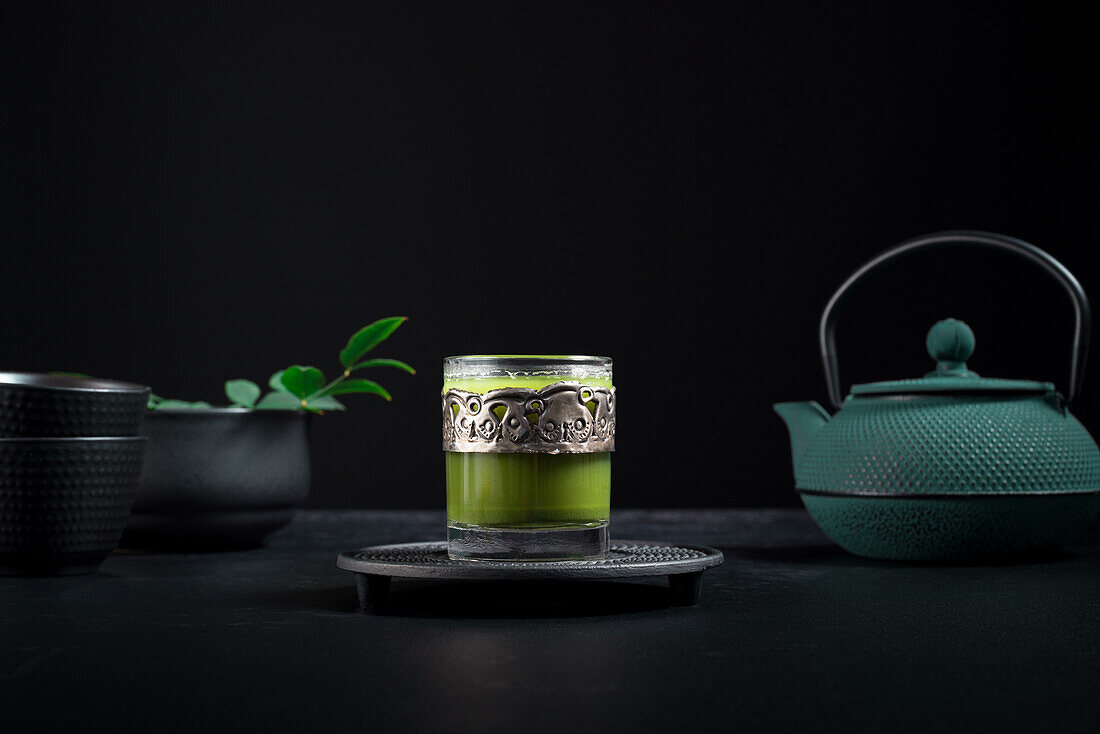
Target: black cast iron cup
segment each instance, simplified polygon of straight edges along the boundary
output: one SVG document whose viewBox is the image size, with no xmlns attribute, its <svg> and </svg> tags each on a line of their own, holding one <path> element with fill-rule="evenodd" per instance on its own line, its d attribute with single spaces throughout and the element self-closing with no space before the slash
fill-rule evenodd
<svg viewBox="0 0 1100 734">
<path fill-rule="evenodd" d="M 0 575 L 64 575 L 95 572 L 117 545 L 128 520 L 140 478 L 147 439 L 143 437 L 72 437 L 68 438 L 0 438 Z"/>
<path fill-rule="evenodd" d="M 119 381 L 58 375 L 15 372 L 0 372 L 0 438 L 25 437 L 39 438 L 58 437 L 121 437 L 138 436 L 151 388 Z"/>
</svg>

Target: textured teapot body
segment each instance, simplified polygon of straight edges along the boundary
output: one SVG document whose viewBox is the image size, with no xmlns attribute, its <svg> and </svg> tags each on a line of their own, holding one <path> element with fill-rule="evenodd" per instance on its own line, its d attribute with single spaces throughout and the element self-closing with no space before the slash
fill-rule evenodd
<svg viewBox="0 0 1100 734">
<path fill-rule="evenodd" d="M 891 396 L 854 396 L 847 399 L 840 411 L 816 431 L 794 466 L 798 490 L 837 495 L 914 497 L 919 496 L 1094 492 L 1100 489 L 1100 452 L 1089 433 L 1062 405 L 1056 392 L 1041 394 L 922 394 Z"/>
</svg>

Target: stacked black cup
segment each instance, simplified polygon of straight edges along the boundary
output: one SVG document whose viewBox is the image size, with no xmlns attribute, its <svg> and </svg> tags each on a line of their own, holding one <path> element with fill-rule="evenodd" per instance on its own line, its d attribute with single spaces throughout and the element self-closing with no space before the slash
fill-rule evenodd
<svg viewBox="0 0 1100 734">
<path fill-rule="evenodd" d="M 0 575 L 60 575 L 95 572 L 117 545 L 126 525 L 141 476 L 146 440 L 138 435 L 150 392 L 147 387 L 118 381 L 49 374 L 0 372 Z"/>
</svg>

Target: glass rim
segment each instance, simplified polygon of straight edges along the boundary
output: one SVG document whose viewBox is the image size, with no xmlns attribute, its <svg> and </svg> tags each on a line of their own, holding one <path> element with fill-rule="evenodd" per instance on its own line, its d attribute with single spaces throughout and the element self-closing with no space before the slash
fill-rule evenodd
<svg viewBox="0 0 1100 734">
<path fill-rule="evenodd" d="M 611 378 L 613 361 L 609 357 L 585 355 L 567 355 L 471 354 L 445 357 L 443 361 L 443 375 L 445 380 L 451 379 L 530 375 L 559 375 L 563 377 L 592 378 Z"/>
</svg>

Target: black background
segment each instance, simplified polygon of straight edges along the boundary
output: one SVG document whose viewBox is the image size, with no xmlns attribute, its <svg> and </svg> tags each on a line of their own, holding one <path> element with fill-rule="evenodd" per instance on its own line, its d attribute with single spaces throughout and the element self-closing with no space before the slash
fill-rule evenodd
<svg viewBox="0 0 1100 734">
<path fill-rule="evenodd" d="M 0 368 L 63 369 L 144 382 L 166 397 L 218 400 L 227 377 L 258 380 L 292 362 L 334 370 L 346 336 L 380 315 L 408 315 L 411 321 L 377 352 L 413 363 L 421 374 L 378 373 L 395 401 L 351 397 L 349 412 L 314 419 L 314 506 L 439 507 L 444 499 L 437 401 L 443 355 L 472 352 L 593 353 L 611 355 L 622 400 L 613 498 L 617 507 L 793 504 L 786 433 L 769 405 L 779 400 L 826 398 L 815 343 L 816 320 L 831 291 L 866 258 L 908 236 L 951 227 L 988 229 L 1022 237 L 1054 253 L 1094 291 L 1100 279 L 1094 259 L 1100 187 L 1091 32 L 1082 17 L 1016 3 L 556 3 L 402 2 L 385 3 L 37 5 L 2 9 L 2 264 Z M 1072 319 L 1066 298 L 1045 276 L 1004 254 L 968 250 L 907 260 L 859 290 L 842 312 L 838 338 L 844 382 L 919 375 L 932 367 L 922 345 L 927 326 L 948 314 L 967 320 L 978 334 L 973 369 L 990 376 L 1066 380 Z M 1100 395 L 1090 378 L 1075 411 L 1087 425 L 1100 426 Z"/>
</svg>

